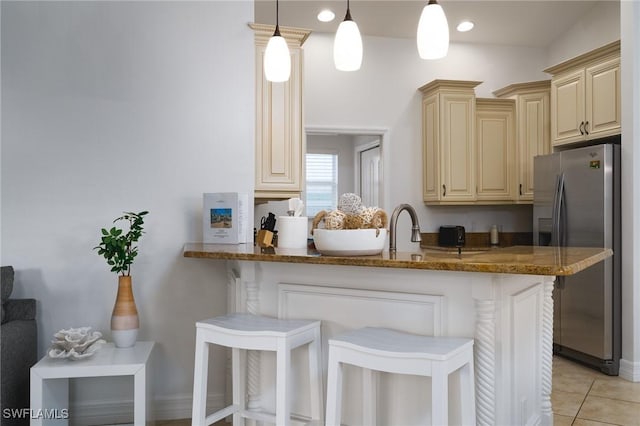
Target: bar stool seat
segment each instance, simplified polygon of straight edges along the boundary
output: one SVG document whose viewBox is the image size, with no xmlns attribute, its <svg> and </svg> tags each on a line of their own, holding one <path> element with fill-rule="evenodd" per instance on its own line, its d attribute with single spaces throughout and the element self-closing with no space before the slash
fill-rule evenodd
<svg viewBox="0 0 640 426">
<path fill-rule="evenodd" d="M 343 364 L 349 364 L 363 368 L 363 393 L 364 415 L 363 424 L 376 425 L 376 393 L 373 371 L 401 374 L 407 374 L 431 377 L 431 416 L 433 425 L 448 425 L 448 375 L 460 368 L 461 407 L 462 411 L 461 420 L 463 425 L 475 425 L 475 404 L 473 354 L 473 339 L 446 337 L 420 336 L 389 329 L 368 327 L 347 332 L 329 340 L 329 353 L 326 426 L 339 426 L 341 419 L 342 389 L 342 372 Z"/>
<path fill-rule="evenodd" d="M 291 358 L 291 350 L 309 344 L 309 364 L 311 404 L 311 418 L 322 422 L 323 408 L 320 351 L 320 321 L 306 320 L 288 320 L 248 314 L 231 314 L 196 322 L 196 339 L 192 420 L 192 425 L 197 426 L 209 425 L 229 415 L 233 415 L 233 425 L 244 424 L 244 417 L 286 426 L 290 424 L 292 387 L 290 382 Z M 276 351 L 276 416 L 246 410 L 245 403 L 246 363 L 246 350 Z M 232 362 L 233 404 L 207 416 L 206 411 L 207 383 L 209 344 L 215 344 L 232 348 Z"/>
</svg>

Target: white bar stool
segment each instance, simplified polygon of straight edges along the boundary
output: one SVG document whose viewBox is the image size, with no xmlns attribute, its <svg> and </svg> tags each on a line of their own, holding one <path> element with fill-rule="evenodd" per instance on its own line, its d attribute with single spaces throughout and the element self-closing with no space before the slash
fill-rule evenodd
<svg viewBox="0 0 640 426">
<path fill-rule="evenodd" d="M 463 425 L 475 425 L 475 405 L 473 351 L 473 339 L 444 337 L 420 336 L 382 328 L 372 328 L 368 327 L 347 332 L 329 340 L 329 353 L 326 426 L 339 426 L 341 421 L 342 385 L 342 372 L 343 364 L 349 364 L 363 368 L 363 396 L 364 412 L 363 425 L 376 425 L 376 391 L 372 370 L 391 373 L 427 376 L 431 377 L 431 416 L 433 425 L 448 425 L 448 375 L 460 368 L 462 421 Z"/>
<path fill-rule="evenodd" d="M 245 314 L 232 314 L 196 322 L 196 339 L 192 417 L 192 426 L 206 426 L 233 414 L 233 425 L 244 425 L 244 417 L 262 421 L 269 421 L 286 426 L 290 424 L 291 385 L 290 380 L 291 354 L 293 349 L 308 344 L 311 405 L 311 417 L 322 422 L 323 412 L 323 404 L 320 356 L 321 345 L 320 334 L 320 321 L 300 320 L 288 320 Z M 245 397 L 246 350 L 276 351 L 276 416 L 246 410 Z M 232 364 L 233 404 L 210 415 L 206 415 L 207 384 L 209 343 L 232 348 Z"/>
</svg>

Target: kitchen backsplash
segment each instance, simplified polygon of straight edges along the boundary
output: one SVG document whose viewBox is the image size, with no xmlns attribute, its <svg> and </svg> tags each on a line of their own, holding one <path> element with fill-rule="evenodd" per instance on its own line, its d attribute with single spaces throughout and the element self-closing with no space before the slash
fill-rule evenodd
<svg viewBox="0 0 640 426">
<path fill-rule="evenodd" d="M 504 247 L 518 245 L 533 245 L 533 234 L 530 232 L 503 232 L 499 234 L 499 246 Z M 466 240 L 465 247 L 486 247 L 490 246 L 490 236 L 489 232 L 466 232 Z M 438 246 L 438 232 L 434 233 L 421 233 L 422 240 L 419 247 L 431 247 Z"/>
</svg>

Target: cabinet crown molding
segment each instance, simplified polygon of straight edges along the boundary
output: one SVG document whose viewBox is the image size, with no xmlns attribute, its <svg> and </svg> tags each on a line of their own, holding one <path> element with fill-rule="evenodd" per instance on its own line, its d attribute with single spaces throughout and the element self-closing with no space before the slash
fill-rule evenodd
<svg viewBox="0 0 640 426">
<path fill-rule="evenodd" d="M 486 98 L 485 98 L 476 98 L 476 109 L 480 108 L 503 109 L 511 109 L 515 108 L 516 101 L 513 99 Z"/>
<path fill-rule="evenodd" d="M 502 107 L 500 106 L 513 107 L 516 103 L 515 99 L 488 98 L 476 98 L 476 107 L 481 106 Z"/>
<path fill-rule="evenodd" d="M 579 67 L 604 58 L 608 56 L 620 56 L 620 40 L 617 41 L 613 42 L 591 51 L 568 60 L 544 70 L 544 72 L 554 75 L 558 74 L 576 67 Z"/>
<path fill-rule="evenodd" d="M 503 97 L 507 97 L 519 94 L 524 94 L 532 92 L 538 92 L 546 90 L 550 90 L 551 86 L 551 80 L 543 80 L 539 81 L 536 81 L 512 84 L 492 92 L 494 96 L 501 98 Z"/>
<path fill-rule="evenodd" d="M 426 84 L 419 88 L 422 93 L 426 95 L 435 90 L 442 89 L 446 89 L 456 91 L 467 91 L 472 90 L 477 86 L 483 82 L 481 81 L 473 81 L 453 80 L 449 80 L 437 79 Z"/>
<path fill-rule="evenodd" d="M 312 31 L 308 29 L 299 28 L 293 27 L 279 26 L 281 36 L 284 37 L 287 42 L 295 47 L 301 47 L 304 43 Z M 256 45 L 266 45 L 271 37 L 272 37 L 275 30 L 275 25 L 252 23 L 248 23 L 249 26 L 254 32 L 255 41 Z"/>
</svg>

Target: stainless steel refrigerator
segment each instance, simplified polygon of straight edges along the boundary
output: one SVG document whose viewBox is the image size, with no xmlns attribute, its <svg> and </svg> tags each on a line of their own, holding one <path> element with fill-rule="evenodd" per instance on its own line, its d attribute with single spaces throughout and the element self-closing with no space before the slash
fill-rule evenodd
<svg viewBox="0 0 640 426">
<path fill-rule="evenodd" d="M 614 256 L 574 275 L 557 278 L 554 289 L 554 353 L 587 364 L 609 375 L 618 375 L 621 352 L 621 295 L 620 166 L 620 145 L 613 143 L 572 149 L 534 158 L 534 201 L 533 216 L 534 244 L 546 246 L 601 247 L 612 248 Z"/>
</svg>

